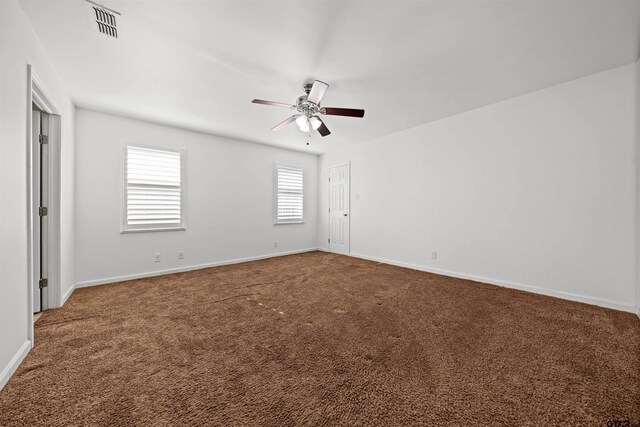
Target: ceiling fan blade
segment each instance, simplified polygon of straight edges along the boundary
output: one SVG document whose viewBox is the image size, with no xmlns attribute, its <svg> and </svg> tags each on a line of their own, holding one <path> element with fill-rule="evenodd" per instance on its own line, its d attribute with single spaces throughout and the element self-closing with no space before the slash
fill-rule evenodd
<svg viewBox="0 0 640 427">
<path fill-rule="evenodd" d="M 327 115 L 331 115 L 344 116 L 361 118 L 364 117 L 365 111 L 366 110 L 360 109 L 339 108 L 335 107 L 323 107 L 320 112 Z"/>
<path fill-rule="evenodd" d="M 293 109 L 297 108 L 293 105 L 284 103 L 270 101 L 259 99 L 254 99 L 253 98 L 252 103 L 267 105 L 281 107 L 292 109 Z"/>
<path fill-rule="evenodd" d="M 319 80 L 315 80 L 307 98 L 308 102 L 318 105 L 325 93 L 329 86 L 329 85 Z"/>
<path fill-rule="evenodd" d="M 299 115 L 293 115 L 275 126 L 270 130 L 275 131 L 279 131 L 283 129 L 292 122 L 296 120 Z"/>
<path fill-rule="evenodd" d="M 318 120 L 320 120 L 321 124 L 318 128 L 317 130 L 321 135 L 323 137 L 330 135 L 331 133 L 324 123 L 319 117 Z"/>
</svg>

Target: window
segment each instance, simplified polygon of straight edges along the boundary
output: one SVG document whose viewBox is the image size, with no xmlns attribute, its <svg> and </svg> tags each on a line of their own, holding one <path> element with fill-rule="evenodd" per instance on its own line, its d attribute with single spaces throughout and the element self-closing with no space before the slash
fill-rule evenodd
<svg viewBox="0 0 640 427">
<path fill-rule="evenodd" d="M 184 160 L 184 150 L 161 149 L 127 145 L 125 149 L 125 196 L 123 226 L 122 232 L 166 230 L 184 230 L 184 196 L 183 192 Z"/>
<path fill-rule="evenodd" d="M 275 164 L 275 224 L 294 223 L 303 223 L 303 169 L 292 167 Z"/>
</svg>

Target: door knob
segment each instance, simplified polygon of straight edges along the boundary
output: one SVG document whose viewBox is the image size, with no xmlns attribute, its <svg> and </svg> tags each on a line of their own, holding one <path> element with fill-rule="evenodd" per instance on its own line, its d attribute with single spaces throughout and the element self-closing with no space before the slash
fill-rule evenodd
<svg viewBox="0 0 640 427">
<path fill-rule="evenodd" d="M 343 214 L 345 217 L 349 215 L 346 213 Z"/>
</svg>

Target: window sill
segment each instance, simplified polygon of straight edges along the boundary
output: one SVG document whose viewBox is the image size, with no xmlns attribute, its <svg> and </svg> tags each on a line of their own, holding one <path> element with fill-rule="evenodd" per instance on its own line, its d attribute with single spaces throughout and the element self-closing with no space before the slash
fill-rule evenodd
<svg viewBox="0 0 640 427">
<path fill-rule="evenodd" d="M 124 229 L 120 231 L 120 234 L 144 233 L 147 232 L 154 232 L 177 231 L 185 231 L 187 227 L 163 227 L 159 228 L 152 228 L 130 229 Z"/>
<path fill-rule="evenodd" d="M 300 221 L 278 221 L 274 222 L 274 225 L 280 225 L 297 224 L 302 224 L 306 223 L 302 220 Z"/>
</svg>

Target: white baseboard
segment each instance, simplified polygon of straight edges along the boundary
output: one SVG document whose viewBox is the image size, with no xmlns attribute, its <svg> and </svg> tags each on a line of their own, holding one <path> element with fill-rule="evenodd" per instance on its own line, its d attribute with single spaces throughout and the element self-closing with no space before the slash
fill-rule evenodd
<svg viewBox="0 0 640 427">
<path fill-rule="evenodd" d="M 499 280 L 473 275 L 460 273 L 417 265 L 408 263 L 360 254 L 352 253 L 349 256 L 383 263 L 397 266 L 431 273 L 446 276 L 475 281 L 540 294 L 568 300 L 580 302 L 632 313 L 637 313 L 640 317 L 640 308 L 633 305 L 621 303 L 605 299 L 575 294 L 567 292 L 551 290 L 535 286 L 527 285 L 506 281 Z"/>
<path fill-rule="evenodd" d="M 32 348 L 32 343 L 30 340 L 26 340 L 17 352 L 11 359 L 6 367 L 4 367 L 0 373 L 0 390 L 2 390 L 9 380 L 14 373 Z"/>
<path fill-rule="evenodd" d="M 214 267 L 241 263 L 302 253 L 310 252 L 318 250 L 317 247 L 303 249 L 269 254 L 229 260 L 220 261 L 211 263 L 195 265 L 170 269 L 113 277 L 85 281 L 76 283 L 75 288 L 80 288 L 100 285 L 157 276 L 202 269 Z"/>
<path fill-rule="evenodd" d="M 72 285 L 63 295 L 61 303 L 61 306 L 63 306 L 67 301 L 75 289 L 75 285 Z"/>
</svg>

